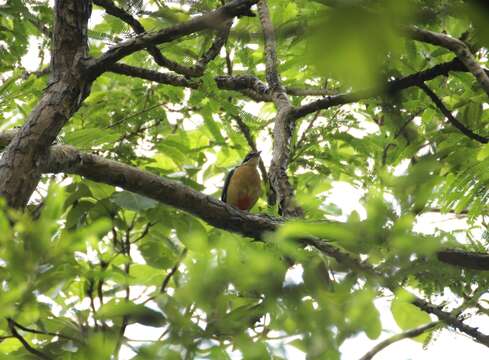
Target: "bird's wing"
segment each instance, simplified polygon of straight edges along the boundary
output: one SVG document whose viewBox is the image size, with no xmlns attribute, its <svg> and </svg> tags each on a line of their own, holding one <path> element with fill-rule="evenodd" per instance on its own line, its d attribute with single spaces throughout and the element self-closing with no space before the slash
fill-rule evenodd
<svg viewBox="0 0 489 360">
<path fill-rule="evenodd" d="M 230 181 L 236 169 L 237 168 L 233 168 L 226 176 L 225 181 L 221 196 L 221 201 L 226 202 L 227 200 L 227 192 Z"/>
</svg>

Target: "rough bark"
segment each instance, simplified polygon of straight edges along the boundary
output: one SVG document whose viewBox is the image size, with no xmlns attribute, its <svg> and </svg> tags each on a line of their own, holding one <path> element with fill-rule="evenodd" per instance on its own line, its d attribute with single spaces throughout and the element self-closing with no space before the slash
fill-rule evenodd
<svg viewBox="0 0 489 360">
<path fill-rule="evenodd" d="M 163 66 L 177 73 L 190 77 L 195 77 L 202 76 L 207 64 L 215 58 L 224 44 L 228 36 L 232 21 L 228 21 L 220 25 L 221 26 L 214 42 L 208 50 L 195 65 L 188 67 L 180 64 L 165 57 L 155 45 L 149 45 L 147 48 L 148 53 L 150 54 L 158 65 Z M 94 0 L 94 4 L 104 8 L 107 13 L 120 19 L 131 26 L 131 27 L 136 34 L 142 34 L 146 32 L 142 24 L 128 12 L 118 7 L 111 0 Z"/>
<path fill-rule="evenodd" d="M 303 216 L 303 209 L 294 201 L 294 191 L 287 174 L 290 152 L 290 144 L 295 124 L 291 115 L 293 108 L 287 96 L 286 91 L 281 82 L 278 70 L 278 65 L 276 51 L 276 40 L 266 0 L 260 0 L 258 3 L 258 12 L 264 35 L 265 51 L 266 77 L 271 94 L 272 99 L 277 109 L 273 133 L 273 144 L 272 159 L 269 171 L 269 175 L 270 183 L 277 197 L 279 205 L 279 214 L 289 217 Z"/>
<path fill-rule="evenodd" d="M 57 0 L 55 4 L 55 18 L 50 80 L 48 86 L 37 105 L 31 113 L 26 123 L 16 135 L 5 151 L 0 161 L 0 194 L 4 196 L 11 207 L 23 209 L 39 181 L 41 174 L 40 166 L 46 156 L 47 148 L 54 140 L 66 122 L 79 107 L 89 90 L 89 84 L 80 72 L 81 64 L 87 55 L 87 26 L 91 11 L 91 2 L 87 0 Z"/>
<path fill-rule="evenodd" d="M 410 26 L 405 29 L 408 35 L 415 40 L 444 47 L 452 51 L 465 66 L 474 76 L 489 97 L 489 77 L 482 67 L 476 60 L 468 46 L 462 41 L 442 33 L 438 33 L 422 29 L 415 26 Z"/>
<path fill-rule="evenodd" d="M 250 9 L 251 6 L 257 2 L 257 0 L 234 0 L 219 8 L 185 22 L 176 25 L 153 33 L 142 33 L 113 47 L 98 58 L 90 62 L 88 70 L 91 76 L 95 78 L 108 69 L 113 64 L 125 57 L 133 53 L 155 45 L 173 41 L 184 36 L 207 29 L 219 29 L 232 18 L 238 16 L 254 16 Z"/>
<path fill-rule="evenodd" d="M 215 28 L 221 26 L 235 16 L 253 16 L 249 8 L 258 0 L 233 0 L 220 8 L 177 25 L 151 34 L 146 33 L 115 46 L 97 59 L 88 59 L 87 25 L 91 12 L 91 0 L 56 0 L 55 5 L 55 21 L 53 34 L 51 70 L 50 81 L 39 102 L 31 113 L 26 123 L 7 148 L 0 159 L 0 194 L 4 196 L 12 208 L 24 208 L 40 179 L 41 173 L 40 167 L 47 157 L 47 150 L 70 117 L 77 111 L 83 101 L 89 93 L 91 83 L 118 60 L 148 46 L 171 41 L 186 35 L 208 28 Z"/>
<path fill-rule="evenodd" d="M 153 199 L 164 204 L 186 211 L 202 219 L 211 225 L 221 229 L 238 233 L 258 240 L 262 239 L 266 232 L 276 231 L 279 225 L 283 224 L 283 218 L 252 214 L 240 211 L 210 196 L 205 195 L 182 184 L 116 161 L 106 159 L 100 156 L 81 152 L 72 146 L 64 145 L 55 145 L 50 147 L 44 162 L 41 167 L 42 173 L 63 173 L 81 175 L 91 180 L 120 187 L 124 189 Z M 489 270 L 489 255 L 485 254 L 451 249 L 437 251 L 437 257 L 439 261 L 455 266 L 478 270 Z M 313 246 L 332 257 L 354 269 L 361 270 L 355 258 L 326 242 L 315 239 L 303 239 L 304 244 Z M 18 131 L 5 131 L 0 134 L 0 149 L 8 145 L 16 135 Z"/>
<path fill-rule="evenodd" d="M 137 168 L 91 154 L 81 153 L 73 147 L 65 145 L 56 145 L 51 147 L 45 162 L 41 168 L 44 173 L 56 173 L 60 172 L 80 175 L 95 181 L 113 185 L 146 196 L 163 203 L 188 212 L 200 218 L 215 227 L 234 232 L 262 241 L 266 233 L 276 231 L 285 219 L 261 215 L 257 215 L 241 211 L 212 197 L 208 196 L 178 182 L 166 179 L 150 173 L 142 171 Z M 361 261 L 356 255 L 351 254 L 324 240 L 315 238 L 297 239 L 304 245 L 308 245 L 313 247 L 354 271 L 364 276 L 377 278 L 383 286 L 395 291 L 397 285 L 392 283 L 390 278 L 380 273 L 365 261 Z M 447 324 L 467 334 L 479 343 L 489 346 L 489 336 L 482 333 L 476 328 L 466 325 L 461 319 L 418 297 L 414 297 L 413 304 L 426 312 L 434 314 Z M 0 133 L 0 147 L 8 144 L 15 135 L 14 131 Z"/>
</svg>

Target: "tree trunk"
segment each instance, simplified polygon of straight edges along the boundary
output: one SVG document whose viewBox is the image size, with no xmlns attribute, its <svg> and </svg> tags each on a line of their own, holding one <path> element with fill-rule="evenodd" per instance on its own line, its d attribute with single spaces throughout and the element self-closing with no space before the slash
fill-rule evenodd
<svg viewBox="0 0 489 360">
<path fill-rule="evenodd" d="M 90 83 L 90 79 L 83 79 L 82 62 L 87 56 L 88 47 L 87 36 L 87 26 L 91 11 L 91 0 L 56 0 L 55 7 L 55 20 L 52 45 L 51 76 L 48 84 L 39 102 L 29 116 L 27 121 L 6 149 L 0 160 L 0 192 L 6 199 L 9 206 L 20 209 L 24 207 L 38 184 L 41 176 L 41 165 L 45 161 L 48 149 L 69 118 L 78 110 L 83 99 L 87 96 Z"/>
</svg>

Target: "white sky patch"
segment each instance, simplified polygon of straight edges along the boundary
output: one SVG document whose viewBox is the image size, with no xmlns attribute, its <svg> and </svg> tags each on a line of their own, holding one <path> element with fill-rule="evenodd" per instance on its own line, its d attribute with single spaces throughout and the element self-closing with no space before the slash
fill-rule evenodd
<svg viewBox="0 0 489 360">
<path fill-rule="evenodd" d="M 327 202 L 332 203 L 339 207 L 342 211 L 342 215 L 336 218 L 339 221 L 346 221 L 347 217 L 355 210 L 359 215 L 362 220 L 366 218 L 366 211 L 360 202 L 365 193 L 365 191 L 356 188 L 349 183 L 336 181 L 332 183 L 332 188 L 328 191 L 327 196 Z"/>
<path fill-rule="evenodd" d="M 39 47 L 41 46 L 41 38 L 33 36 L 29 36 L 29 40 L 28 51 L 21 59 L 21 63 L 24 68 L 28 71 L 35 71 L 39 69 L 41 60 L 40 55 Z M 50 56 L 49 52 L 45 52 L 44 64 L 48 64 L 50 60 Z"/>
</svg>

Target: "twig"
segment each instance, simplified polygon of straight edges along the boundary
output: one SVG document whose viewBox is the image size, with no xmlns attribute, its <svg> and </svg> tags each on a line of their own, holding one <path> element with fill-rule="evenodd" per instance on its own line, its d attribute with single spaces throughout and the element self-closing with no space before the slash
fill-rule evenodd
<svg viewBox="0 0 489 360">
<path fill-rule="evenodd" d="M 222 27 L 213 43 L 206 53 L 198 60 L 196 65 L 189 67 L 184 66 L 179 63 L 166 58 L 156 46 L 152 45 L 147 46 L 147 50 L 158 65 L 163 66 L 177 73 L 190 77 L 202 76 L 204 70 L 207 64 L 215 58 L 219 53 L 220 49 L 223 45 L 229 33 L 229 30 L 232 22 L 230 21 Z M 118 18 L 128 24 L 133 29 L 136 34 L 142 34 L 146 32 L 142 24 L 128 12 L 118 7 L 110 0 L 94 0 L 94 4 L 103 7 L 107 13 Z"/>
<path fill-rule="evenodd" d="M 180 256 L 179 260 L 177 262 L 166 276 L 163 281 L 160 289 L 160 293 L 164 293 L 168 284 L 170 280 L 177 271 L 181 263 L 185 257 L 187 253 L 187 248 L 185 248 Z"/>
<path fill-rule="evenodd" d="M 15 327 L 27 332 L 43 335 L 53 336 L 54 337 L 58 337 L 70 340 L 77 342 L 81 342 L 81 340 L 65 335 L 58 333 L 56 333 L 29 328 L 22 325 L 13 320 L 12 320 L 15 326 Z"/>
<path fill-rule="evenodd" d="M 479 135 L 475 133 L 455 118 L 452 114 L 446 107 L 437 95 L 424 83 L 420 83 L 418 86 L 427 94 L 437 107 L 442 113 L 449 121 L 452 125 L 465 135 L 470 138 L 484 144 L 488 143 L 489 139 Z"/>
<path fill-rule="evenodd" d="M 238 115 L 233 116 L 233 117 L 244 136 L 247 141 L 248 144 L 253 151 L 257 151 L 256 143 L 252 136 L 249 128 L 243 120 L 239 115 Z M 260 157 L 259 165 L 260 171 L 262 175 L 263 181 L 267 186 L 267 191 L 269 186 L 268 177 L 267 171 L 265 167 L 262 159 Z"/>
<path fill-rule="evenodd" d="M 49 360 L 52 358 L 42 352 L 34 348 L 20 335 L 16 329 L 16 327 L 15 323 L 12 319 L 8 318 L 7 320 L 9 329 L 11 332 L 13 337 L 17 338 L 22 344 L 25 349 L 32 354 L 42 359 Z"/>
<path fill-rule="evenodd" d="M 381 342 L 358 360 L 370 360 L 378 353 L 385 348 L 394 343 L 401 340 L 408 338 L 413 338 L 418 336 L 432 329 L 441 323 L 437 320 L 436 322 L 432 322 L 410 330 L 404 332 L 393 336 Z"/>
</svg>

